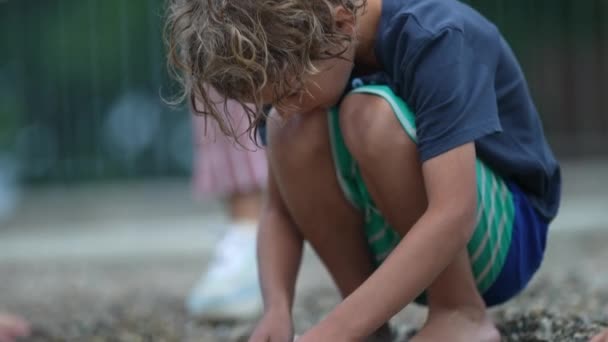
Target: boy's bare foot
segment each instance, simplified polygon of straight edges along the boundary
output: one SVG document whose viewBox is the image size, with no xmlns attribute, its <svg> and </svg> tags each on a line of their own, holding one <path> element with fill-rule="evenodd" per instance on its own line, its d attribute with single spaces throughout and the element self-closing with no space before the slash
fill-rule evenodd
<svg viewBox="0 0 608 342">
<path fill-rule="evenodd" d="M 421 330 L 411 341 L 414 342 L 430 342 L 439 341 L 462 342 L 501 342 L 501 335 L 488 315 L 480 313 L 470 314 L 463 310 L 443 309 L 445 310 L 436 310 L 429 314 L 429 318 Z"/>
<path fill-rule="evenodd" d="M 10 342 L 14 341 L 18 338 L 29 336 L 30 330 L 29 324 L 21 318 L 11 315 L 0 313 L 0 342 Z"/>
</svg>

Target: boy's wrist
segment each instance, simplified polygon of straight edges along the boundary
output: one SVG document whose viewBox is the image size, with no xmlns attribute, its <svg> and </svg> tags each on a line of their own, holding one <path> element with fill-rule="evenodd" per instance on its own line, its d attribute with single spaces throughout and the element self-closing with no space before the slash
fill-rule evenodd
<svg viewBox="0 0 608 342">
<path fill-rule="evenodd" d="M 355 321 L 354 317 L 349 317 L 350 313 L 336 310 L 329 314 L 320 324 L 324 330 L 328 331 L 329 335 L 333 333 L 338 334 L 335 336 L 340 336 L 350 341 L 360 340 L 366 338 L 370 334 L 366 334 L 360 331 L 359 327 L 355 326 Z"/>
<path fill-rule="evenodd" d="M 275 314 L 286 315 L 291 315 L 291 306 L 290 302 L 286 299 L 282 298 L 273 298 L 264 304 L 265 308 L 264 307 L 265 314 L 270 312 Z"/>
</svg>

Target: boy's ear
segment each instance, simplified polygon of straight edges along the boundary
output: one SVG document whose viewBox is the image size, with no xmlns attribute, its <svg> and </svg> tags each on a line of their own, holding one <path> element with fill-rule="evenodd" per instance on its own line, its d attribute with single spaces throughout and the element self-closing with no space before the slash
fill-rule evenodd
<svg viewBox="0 0 608 342">
<path fill-rule="evenodd" d="M 354 13 L 351 11 L 349 11 L 342 6 L 337 6 L 335 9 L 335 15 L 336 25 L 338 29 L 344 33 L 353 34 L 355 30 L 355 22 L 356 22 Z"/>
</svg>

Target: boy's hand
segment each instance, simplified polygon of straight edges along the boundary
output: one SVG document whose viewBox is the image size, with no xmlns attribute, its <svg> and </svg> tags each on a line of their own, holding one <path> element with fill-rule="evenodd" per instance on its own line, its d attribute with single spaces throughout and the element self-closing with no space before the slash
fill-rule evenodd
<svg viewBox="0 0 608 342">
<path fill-rule="evenodd" d="M 292 342 L 294 334 L 292 321 L 289 313 L 281 310 L 274 310 L 270 309 L 264 315 L 251 336 L 248 342 Z"/>
</svg>

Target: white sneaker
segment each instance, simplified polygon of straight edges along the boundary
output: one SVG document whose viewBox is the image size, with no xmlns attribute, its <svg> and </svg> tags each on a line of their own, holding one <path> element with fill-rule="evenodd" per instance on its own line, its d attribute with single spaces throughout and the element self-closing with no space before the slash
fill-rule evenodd
<svg viewBox="0 0 608 342">
<path fill-rule="evenodd" d="M 216 321 L 229 320 L 247 320 L 254 319 L 262 312 L 263 304 L 258 279 L 256 251 L 256 235 L 255 224 L 249 223 L 235 224 L 217 246 L 214 256 L 206 273 L 201 278 L 192 290 L 186 301 L 186 307 L 190 314 L 198 318 Z"/>
</svg>

